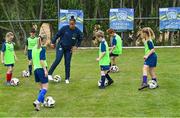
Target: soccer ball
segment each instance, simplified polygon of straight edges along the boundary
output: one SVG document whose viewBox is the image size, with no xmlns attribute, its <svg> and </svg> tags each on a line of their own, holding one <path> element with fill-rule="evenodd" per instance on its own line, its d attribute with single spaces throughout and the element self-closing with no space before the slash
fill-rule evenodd
<svg viewBox="0 0 180 118">
<path fill-rule="evenodd" d="M 53 97 L 49 96 L 45 99 L 44 104 L 44 106 L 47 107 L 51 108 L 55 106 L 55 99 L 54 101 Z"/>
<path fill-rule="evenodd" d="M 26 70 L 25 70 L 23 71 L 22 72 L 22 77 L 29 77 L 30 76 L 30 72 Z"/>
<path fill-rule="evenodd" d="M 61 77 L 59 75 L 55 75 L 53 79 L 53 81 L 57 83 L 61 81 Z"/>
<path fill-rule="evenodd" d="M 107 86 L 108 84 L 108 80 L 105 80 L 104 86 Z M 98 87 L 101 86 L 101 80 L 99 80 L 98 83 Z"/>
<path fill-rule="evenodd" d="M 110 71 L 114 73 L 117 72 L 119 72 L 119 70 L 118 66 L 111 66 Z"/>
<path fill-rule="evenodd" d="M 157 82 L 153 80 L 149 80 L 151 81 L 148 81 L 148 85 L 150 89 L 153 89 L 157 87 Z"/>
<path fill-rule="evenodd" d="M 19 83 L 19 79 L 15 78 L 12 78 L 10 82 L 11 87 L 12 86 L 16 86 L 19 85 L 20 81 Z"/>
</svg>

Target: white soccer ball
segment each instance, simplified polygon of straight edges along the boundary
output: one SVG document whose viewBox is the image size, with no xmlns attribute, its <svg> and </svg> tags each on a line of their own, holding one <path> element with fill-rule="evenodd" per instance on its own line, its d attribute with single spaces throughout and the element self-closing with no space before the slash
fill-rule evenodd
<svg viewBox="0 0 180 118">
<path fill-rule="evenodd" d="M 59 75 L 55 75 L 53 78 L 53 81 L 58 83 L 59 82 L 61 81 L 61 77 Z"/>
<path fill-rule="evenodd" d="M 29 77 L 30 76 L 30 72 L 26 70 L 22 71 L 22 76 L 25 77 Z"/>
<path fill-rule="evenodd" d="M 111 66 L 110 71 L 114 73 L 117 72 L 119 72 L 119 70 L 118 66 Z"/>
<path fill-rule="evenodd" d="M 10 82 L 11 87 L 12 86 L 16 86 L 20 84 L 18 83 L 20 83 L 18 78 L 12 78 Z"/>
<path fill-rule="evenodd" d="M 52 96 L 48 96 L 45 100 L 44 102 L 44 106 L 47 107 L 51 108 L 55 106 L 55 101 Z"/>
<path fill-rule="evenodd" d="M 104 86 L 107 86 L 108 84 L 108 80 L 105 80 Z M 99 80 L 98 83 L 98 87 L 101 86 L 101 80 Z"/>
<path fill-rule="evenodd" d="M 153 89 L 157 87 L 157 82 L 153 80 L 149 80 L 151 81 L 148 81 L 148 85 L 150 89 Z"/>
</svg>

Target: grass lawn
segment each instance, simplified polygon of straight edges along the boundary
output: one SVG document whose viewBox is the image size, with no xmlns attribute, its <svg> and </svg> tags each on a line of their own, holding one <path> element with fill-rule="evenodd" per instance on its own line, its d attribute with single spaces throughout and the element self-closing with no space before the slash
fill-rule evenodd
<svg viewBox="0 0 180 118">
<path fill-rule="evenodd" d="M 19 59 L 15 66 L 14 74 L 13 76 L 20 79 L 20 86 L 16 87 L 9 87 L 4 85 L 6 68 L 1 63 L 0 68 L 0 117 L 10 116 L 23 117 L 53 117 L 68 116 L 83 117 L 87 116 L 106 117 L 114 116 L 119 117 L 124 116 L 128 117 L 132 116 L 137 117 L 171 117 L 180 116 L 180 48 L 166 48 L 162 49 L 156 49 L 158 56 L 157 76 L 160 88 L 153 90 L 148 89 L 141 91 L 137 90 L 140 84 L 140 79 L 142 75 L 143 57 L 144 49 L 124 49 L 123 54 L 118 59 L 118 65 L 120 68 L 120 73 L 112 73 L 111 76 L 115 82 L 112 86 L 108 87 L 104 90 L 99 90 L 97 86 L 97 82 L 100 78 L 99 73 L 100 73 L 98 64 L 95 60 L 97 56 L 98 50 L 79 50 L 75 52 L 72 59 L 71 78 L 70 84 L 66 85 L 64 81 L 64 63 L 63 59 L 62 61 L 53 74 L 59 74 L 63 79 L 60 83 L 56 83 L 50 82 L 47 96 L 52 96 L 56 101 L 55 108 L 42 108 L 40 112 L 35 111 L 31 103 L 36 99 L 38 91 L 38 85 L 34 81 L 33 75 L 29 79 L 21 77 L 21 72 L 27 68 L 27 60 L 22 51 L 18 51 L 16 52 Z M 52 50 L 47 52 L 47 59 L 49 67 L 52 63 L 55 56 L 55 51 Z"/>
</svg>

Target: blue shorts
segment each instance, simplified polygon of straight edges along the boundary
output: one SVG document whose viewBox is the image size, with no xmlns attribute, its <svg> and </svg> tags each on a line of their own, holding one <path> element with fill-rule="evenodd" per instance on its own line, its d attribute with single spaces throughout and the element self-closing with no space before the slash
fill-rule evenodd
<svg viewBox="0 0 180 118">
<path fill-rule="evenodd" d="M 28 58 L 28 60 L 32 60 L 32 50 L 28 50 L 27 54 Z"/>
<path fill-rule="evenodd" d="M 157 56 L 153 56 L 148 58 L 144 61 L 144 65 L 148 65 L 150 67 L 156 67 L 157 65 Z"/>
<path fill-rule="evenodd" d="M 41 82 L 43 84 L 48 83 L 48 77 L 45 77 L 44 70 L 43 68 L 39 68 L 41 69 L 37 69 L 34 71 L 35 81 L 36 82 Z"/>
<path fill-rule="evenodd" d="M 110 66 L 100 66 L 100 67 L 102 71 L 106 71 L 110 69 Z"/>
<path fill-rule="evenodd" d="M 116 54 L 110 53 L 110 57 L 118 57 L 120 55 Z"/>
<path fill-rule="evenodd" d="M 4 64 L 4 66 L 9 67 L 14 67 L 14 64 Z"/>
</svg>

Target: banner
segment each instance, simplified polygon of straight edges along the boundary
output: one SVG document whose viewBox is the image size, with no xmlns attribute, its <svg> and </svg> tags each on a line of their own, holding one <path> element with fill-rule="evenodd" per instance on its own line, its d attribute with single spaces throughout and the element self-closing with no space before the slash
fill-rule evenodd
<svg viewBox="0 0 180 118">
<path fill-rule="evenodd" d="M 126 8 L 112 8 L 114 9 L 110 9 L 109 18 L 110 24 L 110 28 L 111 28 L 117 31 L 122 32 L 129 30 L 133 30 L 134 26 L 134 9 Z"/>
<path fill-rule="evenodd" d="M 83 31 L 83 11 L 81 10 L 70 10 L 60 9 L 59 18 L 60 16 L 59 20 L 60 19 L 59 21 L 58 28 L 59 29 L 63 27 L 64 26 L 69 24 L 69 19 L 72 17 L 70 16 L 74 16 L 74 17 L 76 20 L 76 27 L 80 29 L 82 33 Z"/>
<path fill-rule="evenodd" d="M 175 7 L 173 8 L 160 8 L 159 11 L 159 18 L 160 26 L 160 30 L 179 30 L 180 28 L 180 7 Z"/>
</svg>

